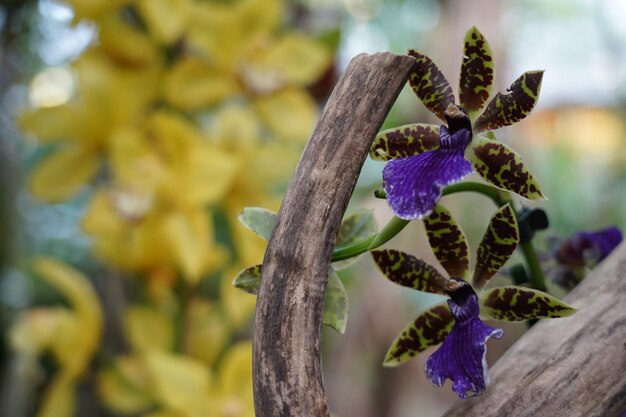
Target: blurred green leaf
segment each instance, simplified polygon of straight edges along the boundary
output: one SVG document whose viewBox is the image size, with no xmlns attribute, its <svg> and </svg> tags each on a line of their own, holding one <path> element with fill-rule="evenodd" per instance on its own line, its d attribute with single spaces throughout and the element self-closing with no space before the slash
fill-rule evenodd
<svg viewBox="0 0 626 417">
<path fill-rule="evenodd" d="M 245 207 L 239 217 L 239 220 L 247 227 L 262 238 L 268 241 L 272 231 L 277 215 L 272 211 L 259 207 Z"/>
<path fill-rule="evenodd" d="M 261 269 L 262 265 L 256 265 L 251 267 L 244 269 L 237 274 L 232 283 L 233 286 L 246 292 L 252 294 L 258 294 L 259 289 L 260 285 L 261 273 Z"/>
<path fill-rule="evenodd" d="M 348 299 L 346 290 L 341 280 L 334 270 L 329 273 L 327 286 L 325 294 L 323 310 L 323 324 L 331 327 L 343 335 L 347 326 Z"/>
<path fill-rule="evenodd" d="M 335 271 L 331 268 L 329 274 L 327 286 L 325 294 L 323 312 L 323 324 L 327 325 L 339 332 L 344 334 L 347 322 L 348 300 L 346 289 Z M 246 292 L 257 295 L 259 290 L 261 278 L 262 265 L 255 265 L 239 272 L 233 281 L 233 286 Z"/>
<path fill-rule="evenodd" d="M 377 225 L 372 210 L 367 209 L 363 209 L 354 212 L 343 219 L 337 238 L 336 247 L 347 245 L 369 238 L 377 233 Z M 358 256 L 341 261 L 333 262 L 332 267 L 336 270 L 342 270 L 347 268 L 354 264 L 360 258 Z"/>
</svg>

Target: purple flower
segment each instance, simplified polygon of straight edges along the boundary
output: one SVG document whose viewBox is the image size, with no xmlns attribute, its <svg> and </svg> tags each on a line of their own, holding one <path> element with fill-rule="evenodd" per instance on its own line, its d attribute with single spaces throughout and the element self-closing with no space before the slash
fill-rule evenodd
<svg viewBox="0 0 626 417">
<path fill-rule="evenodd" d="M 490 327 L 482 322 L 479 318 L 479 312 L 478 297 L 470 285 L 465 281 L 457 279 L 459 286 L 456 290 L 448 292 L 451 298 L 447 301 L 454 318 L 454 326 L 439 348 L 429 357 L 425 365 L 425 372 L 428 379 L 433 385 L 441 387 L 447 378 L 452 381 L 452 389 L 463 399 L 473 395 L 481 395 L 489 382 L 489 377 L 486 359 L 486 341 L 492 337 L 499 339 L 503 334 L 502 329 Z"/>
<path fill-rule="evenodd" d="M 519 240 L 519 232 L 514 212 L 508 203 L 493 214 L 477 250 L 477 257 L 471 274 L 468 243 L 465 235 L 448 210 L 440 204 L 436 204 L 434 210 L 423 221 L 433 253 L 447 274 L 442 274 L 437 268 L 410 254 L 391 249 L 371 250 L 374 262 L 387 279 L 394 283 L 416 290 L 449 295 L 451 299 L 422 310 L 399 334 L 388 349 L 384 362 L 384 366 L 396 366 L 412 358 L 429 347 L 442 343 L 440 347 L 428 360 L 425 367 L 426 375 L 432 384 L 440 386 L 448 379 L 452 379 L 454 391 L 462 398 L 482 393 L 488 381 L 487 367 L 485 362 L 486 342 L 490 337 L 501 338 L 502 330 L 485 325 L 479 318 L 479 314 L 496 320 L 515 321 L 552 317 L 563 317 L 574 313 L 575 309 L 547 294 L 530 288 L 509 286 L 485 288 L 490 279 L 503 267 L 513 252 Z M 472 285 L 463 279 L 469 280 L 472 274 Z M 474 290 L 480 291 L 478 298 Z"/>
<path fill-rule="evenodd" d="M 388 203 L 398 217 L 405 219 L 418 219 L 430 213 L 441 195 L 442 187 L 457 182 L 473 172 L 472 164 L 464 158 L 465 149 L 472 139 L 471 123 L 468 116 L 458 107 L 451 103 L 444 113 L 450 127 L 440 126 L 440 145 L 437 149 L 413 156 L 391 160 L 386 165 L 383 172 L 384 187 L 387 194 Z"/>
<path fill-rule="evenodd" d="M 588 232 L 578 232 L 574 234 L 565 242 L 561 246 L 557 251 L 555 255 L 558 262 L 565 265 L 580 266 L 588 265 L 590 263 L 593 265 L 601 261 L 609 255 L 621 242 L 623 238 L 622 233 L 617 227 L 613 226 L 596 231 Z"/>
<path fill-rule="evenodd" d="M 621 242 L 623 238 L 622 233 L 617 227 L 613 226 L 596 231 L 575 233 L 567 240 L 561 243 L 558 238 L 553 239 L 552 260 L 548 254 L 545 264 L 546 274 L 557 284 L 566 289 L 573 289 L 585 276 L 588 270 L 607 257 Z"/>
<path fill-rule="evenodd" d="M 389 161 L 383 172 L 383 181 L 389 205 L 397 216 L 408 220 L 421 218 L 429 214 L 440 197 L 443 187 L 461 180 L 475 170 L 480 176 L 493 185 L 532 200 L 544 198 L 536 181 L 523 164 L 520 157 L 516 152 L 495 140 L 495 136 L 482 134 L 520 121 L 529 114 L 537 101 L 543 75 L 542 71 L 533 71 L 525 73 L 516 80 L 504 94 L 498 93 L 490 98 L 494 82 L 495 68 L 490 48 L 482 34 L 474 27 L 469 30 L 465 37 L 459 89 L 459 105 L 455 104 L 455 98 L 451 87 L 443 74 L 430 58 L 416 51 L 408 51 L 416 61 L 409 78 L 412 89 L 427 108 L 447 125 L 440 126 L 420 123 L 406 125 L 380 132 L 375 139 L 369 155 L 376 160 Z"/>
</svg>

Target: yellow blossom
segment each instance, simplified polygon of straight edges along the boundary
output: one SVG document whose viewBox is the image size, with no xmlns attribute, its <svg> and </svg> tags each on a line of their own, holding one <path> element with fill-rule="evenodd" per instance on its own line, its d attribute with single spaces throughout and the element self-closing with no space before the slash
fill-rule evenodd
<svg viewBox="0 0 626 417">
<path fill-rule="evenodd" d="M 37 355 L 46 350 L 51 350 L 60 368 L 47 386 L 37 417 L 71 417 L 74 407 L 74 388 L 77 381 L 85 371 L 100 341 L 102 325 L 102 315 L 99 302 L 86 277 L 77 271 L 53 259 L 41 257 L 35 260 L 34 269 L 40 276 L 58 290 L 70 304 L 71 308 L 51 308 L 35 310 L 26 313 L 15 325 L 12 331 L 13 346 L 22 354 Z"/>
<path fill-rule="evenodd" d="M 37 167 L 31 178 L 31 191 L 37 196 L 48 201 L 59 201 L 71 197 L 85 184 L 91 180 L 97 170 L 99 158 L 106 149 L 108 141 L 118 128 L 137 123 L 155 97 L 155 89 L 158 73 L 152 69 L 134 69 L 117 67 L 101 50 L 93 49 L 80 57 L 73 65 L 78 81 L 78 93 L 71 102 L 59 106 L 39 108 L 23 113 L 20 118 L 20 124 L 27 132 L 36 136 L 39 141 L 63 143 Z"/>
</svg>

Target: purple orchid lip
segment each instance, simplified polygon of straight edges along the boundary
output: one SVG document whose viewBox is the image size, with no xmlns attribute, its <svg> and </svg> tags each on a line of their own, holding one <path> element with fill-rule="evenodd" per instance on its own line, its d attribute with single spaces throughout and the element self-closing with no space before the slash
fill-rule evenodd
<svg viewBox="0 0 626 417">
<path fill-rule="evenodd" d="M 438 349 L 428 359 L 425 365 L 425 372 L 428 379 L 435 386 L 442 386 L 446 379 L 451 379 L 453 389 L 463 400 L 469 396 L 482 394 L 489 382 L 488 366 L 486 360 L 486 341 L 492 337 L 498 339 L 503 335 L 502 329 L 494 328 L 483 323 L 479 318 L 478 297 L 470 285 L 464 281 L 455 291 L 449 291 L 451 298 L 448 303 L 455 321 L 454 327 Z"/>
<path fill-rule="evenodd" d="M 409 157 L 395 159 L 388 162 L 383 171 L 384 188 L 387 194 L 388 203 L 397 216 L 404 219 L 420 219 L 431 212 L 441 195 L 442 190 L 445 186 L 459 181 L 474 171 L 471 163 L 464 158 L 465 149 L 471 140 L 472 135 L 470 130 L 463 128 L 453 133 L 444 124 L 440 128 L 440 148 Z M 465 125 L 465 119 L 451 119 Z"/>
</svg>

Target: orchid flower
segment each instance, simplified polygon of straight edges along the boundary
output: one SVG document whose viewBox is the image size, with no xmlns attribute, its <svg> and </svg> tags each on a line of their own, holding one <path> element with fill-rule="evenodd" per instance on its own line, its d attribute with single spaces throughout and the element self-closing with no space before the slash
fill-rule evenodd
<svg viewBox="0 0 626 417">
<path fill-rule="evenodd" d="M 471 284 L 467 281 L 470 274 L 469 248 L 466 237 L 447 209 L 437 204 L 431 214 L 424 218 L 424 225 L 435 256 L 447 273 L 448 278 L 432 266 L 414 256 L 395 250 L 389 249 L 372 251 L 373 259 L 383 274 L 394 283 L 421 291 L 448 295 L 451 299 L 424 310 L 396 338 L 388 351 L 384 362 L 384 366 L 395 366 L 413 357 L 430 346 L 442 343 L 438 350 L 430 356 L 425 365 L 426 376 L 433 385 L 441 386 L 446 379 L 452 379 L 453 389 L 463 400 L 470 395 L 481 395 L 489 381 L 486 359 L 486 341 L 491 337 L 500 338 L 503 330 L 486 325 L 481 321 L 480 316 L 505 321 L 519 321 L 531 319 L 568 316 L 576 310 L 550 295 L 534 289 L 511 286 L 498 287 L 482 290 L 488 281 L 501 269 L 515 249 L 519 240 L 519 233 L 513 209 L 507 204 L 494 213 L 478 248 Z"/>
<path fill-rule="evenodd" d="M 556 238 L 550 243 L 553 247 L 550 254 L 545 256 L 544 267 L 547 275 L 554 282 L 566 290 L 571 290 L 586 276 L 588 271 L 608 256 L 623 240 L 623 235 L 620 229 L 614 226 L 610 226 L 603 229 L 592 231 L 583 231 L 575 233 L 568 239 L 564 241 Z"/>
<path fill-rule="evenodd" d="M 447 124 L 442 126 L 420 123 L 405 125 L 383 131 L 376 137 L 370 151 L 370 156 L 376 160 L 388 161 L 383 172 L 383 181 L 389 206 L 398 217 L 409 220 L 422 218 L 431 212 L 441 193 L 443 187 L 459 181 L 474 171 L 492 185 L 515 193 L 530 200 L 544 199 L 537 182 L 524 165 L 516 152 L 494 139 L 494 135 L 480 136 L 491 131 L 520 121 L 529 114 L 537 101 L 544 71 L 532 71 L 522 74 L 505 93 L 498 93 L 488 102 L 494 82 L 495 69 L 489 43 L 474 26 L 466 33 L 459 89 L 460 104 L 456 104 L 451 86 L 439 69 L 430 58 L 414 50 L 409 51 L 409 55 L 417 59 L 408 81 L 418 97 L 430 111 Z"/>
</svg>

